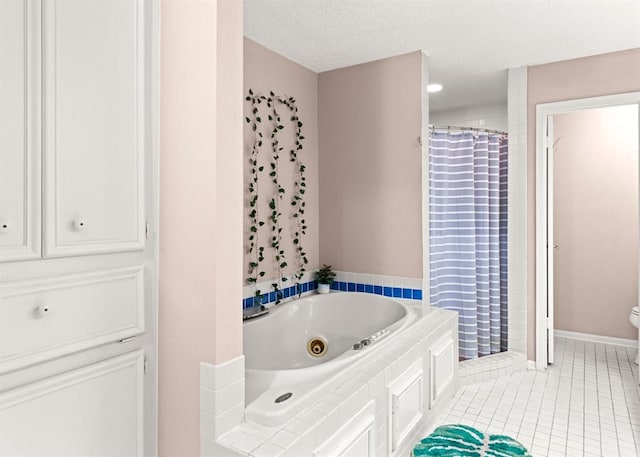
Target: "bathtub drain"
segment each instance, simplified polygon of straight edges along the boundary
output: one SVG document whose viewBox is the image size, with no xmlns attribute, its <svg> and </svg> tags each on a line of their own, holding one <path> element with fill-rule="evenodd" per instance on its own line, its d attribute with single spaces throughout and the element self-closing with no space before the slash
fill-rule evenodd
<svg viewBox="0 0 640 457">
<path fill-rule="evenodd" d="M 289 399 L 293 394 L 290 392 L 283 394 L 278 397 L 275 399 L 275 403 L 280 403 L 285 401 Z"/>
<path fill-rule="evenodd" d="M 314 337 L 309 340 L 307 344 L 307 350 L 310 355 L 314 357 L 320 357 L 326 354 L 328 348 L 328 344 L 323 338 L 319 337 Z"/>
</svg>

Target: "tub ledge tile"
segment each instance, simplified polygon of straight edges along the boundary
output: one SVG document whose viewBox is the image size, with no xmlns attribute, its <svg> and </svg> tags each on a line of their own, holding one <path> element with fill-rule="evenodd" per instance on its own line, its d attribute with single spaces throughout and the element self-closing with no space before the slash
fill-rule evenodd
<svg viewBox="0 0 640 457">
<path fill-rule="evenodd" d="M 270 442 L 266 442 L 251 452 L 250 455 L 252 457 L 282 457 L 286 455 L 286 451 L 285 449 Z"/>
</svg>

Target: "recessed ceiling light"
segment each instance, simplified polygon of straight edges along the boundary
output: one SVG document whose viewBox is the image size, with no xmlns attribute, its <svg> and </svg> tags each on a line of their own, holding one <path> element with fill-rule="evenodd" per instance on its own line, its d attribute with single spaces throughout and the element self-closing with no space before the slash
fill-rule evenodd
<svg viewBox="0 0 640 457">
<path fill-rule="evenodd" d="M 427 91 L 430 93 L 433 93 L 441 91 L 443 88 L 442 84 L 434 83 L 433 84 L 429 84 L 427 87 Z"/>
</svg>

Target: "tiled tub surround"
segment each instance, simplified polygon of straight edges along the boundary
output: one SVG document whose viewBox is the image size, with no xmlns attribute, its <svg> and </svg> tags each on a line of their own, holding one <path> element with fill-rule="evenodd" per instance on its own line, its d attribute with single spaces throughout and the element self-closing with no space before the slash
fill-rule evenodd
<svg viewBox="0 0 640 457">
<path fill-rule="evenodd" d="M 212 440 L 226 433 L 238 425 L 244 417 L 245 397 L 245 366 L 244 356 L 240 356 L 221 364 L 217 365 L 201 362 L 200 367 L 200 409 L 201 439 L 203 445 L 207 438 Z"/>
<path fill-rule="evenodd" d="M 276 281 L 272 279 L 255 284 L 243 286 L 243 298 L 242 305 L 243 309 L 259 305 L 264 305 L 267 307 L 274 305 L 277 300 L 276 293 L 273 289 L 272 284 Z M 314 292 L 317 287 L 317 283 L 315 280 L 315 272 L 306 272 L 299 281 L 292 277 L 288 277 L 286 281 L 280 283 L 281 290 L 283 295 L 282 303 L 296 299 Z M 260 291 L 262 294 L 258 304 L 256 298 L 256 291 Z"/>
<path fill-rule="evenodd" d="M 336 278 L 330 289 L 335 291 L 362 292 L 395 298 L 415 300 L 422 300 L 423 296 L 422 286 L 423 282 L 422 278 L 407 278 L 391 276 L 336 271 Z M 300 288 L 296 285 L 296 278 L 289 278 L 281 284 L 283 295 L 282 303 L 313 293 L 318 287 L 314 272 L 306 272 L 299 282 Z M 276 302 L 276 294 L 272 288 L 273 280 L 267 280 L 254 285 L 243 286 L 243 308 L 248 308 L 256 305 L 255 294 L 258 289 L 262 292 L 260 304 L 270 306 Z"/>
<path fill-rule="evenodd" d="M 339 375 L 327 381 L 325 392 L 310 402 L 308 408 L 283 425 L 275 427 L 266 427 L 248 420 L 218 439 L 207 429 L 203 430 L 202 455 L 281 456 L 294 456 L 329 455 L 336 451 L 323 446 L 329 443 L 334 447 L 349 436 L 359 417 L 370 419 L 370 441 L 377 456 L 406 455 L 421 433 L 455 393 L 457 373 L 457 315 L 453 312 L 441 309 L 429 309 L 423 315 L 421 303 L 413 302 L 413 307 L 420 316 L 415 323 L 397 335 L 392 344 L 368 347 L 359 359 L 343 369 Z M 390 445 L 392 437 L 389 425 L 391 393 L 399 384 L 412 379 L 412 373 L 419 373 L 417 384 L 421 390 L 423 407 L 392 452 Z M 442 356 L 450 353 L 449 359 Z"/>
</svg>

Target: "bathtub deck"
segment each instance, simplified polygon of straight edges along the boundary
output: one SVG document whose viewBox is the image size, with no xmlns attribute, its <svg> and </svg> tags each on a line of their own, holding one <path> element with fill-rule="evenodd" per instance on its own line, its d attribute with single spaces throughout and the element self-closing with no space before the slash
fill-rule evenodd
<svg viewBox="0 0 640 457">
<path fill-rule="evenodd" d="M 432 308 L 428 314 L 422 317 L 410 327 L 398 335 L 394 343 L 381 349 L 377 355 L 365 358 L 351 367 L 345 369 L 344 377 L 349 380 L 332 387 L 330 391 L 316 399 L 313 404 L 290 421 L 278 427 L 266 427 L 248 420 L 213 443 L 203 443 L 205 447 L 218 450 L 218 455 L 224 455 L 220 450 L 227 451 L 226 455 L 277 456 L 286 454 L 296 456 L 309 455 L 332 435 L 345 423 L 373 399 L 376 401 L 376 433 L 377 455 L 387 455 L 387 398 L 386 386 L 403 373 L 415 362 L 426 356 L 428 343 L 433 344 L 445 331 L 457 331 L 457 313 L 448 310 Z M 455 381 L 443 397 L 445 405 L 455 392 Z M 425 419 L 435 420 L 434 416 Z"/>
</svg>

